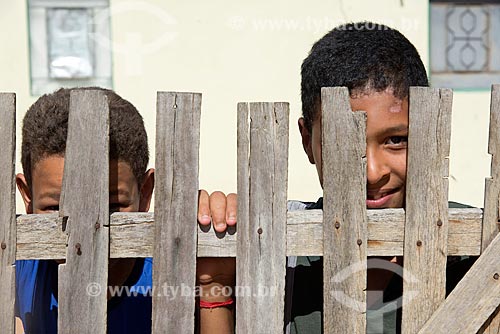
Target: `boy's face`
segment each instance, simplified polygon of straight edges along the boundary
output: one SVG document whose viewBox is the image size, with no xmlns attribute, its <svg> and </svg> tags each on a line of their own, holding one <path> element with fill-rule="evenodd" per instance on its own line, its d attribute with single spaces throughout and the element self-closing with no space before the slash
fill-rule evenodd
<svg viewBox="0 0 500 334">
<path fill-rule="evenodd" d="M 26 212 L 38 214 L 47 213 L 59 210 L 59 202 L 62 185 L 63 172 L 64 168 L 64 157 L 58 156 L 49 156 L 36 163 L 32 171 L 32 188 L 30 192 L 23 174 L 18 174 L 16 178 L 17 185 L 22 196 L 26 207 Z M 139 211 L 144 212 L 148 211 L 152 195 L 154 181 L 153 170 L 149 170 L 145 175 L 143 185 L 140 190 L 136 179 L 129 164 L 125 162 L 112 160 L 110 163 L 110 196 L 109 200 L 110 212 L 135 212 Z"/>
<path fill-rule="evenodd" d="M 390 89 L 382 92 L 369 92 L 365 94 L 356 96 L 350 99 L 352 111 L 365 111 L 367 115 L 366 137 L 367 145 L 366 149 L 367 163 L 367 196 L 366 203 L 368 208 L 396 208 L 403 207 L 405 198 L 406 162 L 408 127 L 408 99 L 397 99 Z M 321 112 L 313 123 L 311 132 L 304 126 L 304 119 L 299 119 L 299 127 L 302 137 L 304 149 L 311 163 L 316 165 L 319 178 L 322 186 L 321 141 Z"/>
</svg>

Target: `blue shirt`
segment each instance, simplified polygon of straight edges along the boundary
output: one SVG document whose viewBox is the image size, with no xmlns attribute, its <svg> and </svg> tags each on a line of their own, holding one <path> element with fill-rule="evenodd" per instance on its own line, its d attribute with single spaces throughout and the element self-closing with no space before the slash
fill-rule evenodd
<svg viewBox="0 0 500 334">
<path fill-rule="evenodd" d="M 58 265 L 55 261 L 47 260 L 25 260 L 16 262 L 16 305 L 15 309 L 16 315 L 21 318 L 26 334 L 57 334 L 57 281 Z M 137 259 L 131 273 L 124 284 L 121 296 L 116 295 L 108 301 L 108 334 L 132 334 L 151 333 L 151 314 L 152 304 L 151 300 L 152 282 L 152 258 Z"/>
</svg>

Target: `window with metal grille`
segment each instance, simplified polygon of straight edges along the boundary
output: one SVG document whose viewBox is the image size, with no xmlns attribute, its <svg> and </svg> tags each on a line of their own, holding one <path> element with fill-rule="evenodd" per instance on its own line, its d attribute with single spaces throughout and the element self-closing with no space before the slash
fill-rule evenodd
<svg viewBox="0 0 500 334">
<path fill-rule="evenodd" d="M 435 1 L 430 1 L 430 60 L 431 82 L 433 86 L 446 87 L 461 89 L 489 89 L 492 83 L 500 83 L 500 1 L 447 1 L 443 0 Z"/>
</svg>

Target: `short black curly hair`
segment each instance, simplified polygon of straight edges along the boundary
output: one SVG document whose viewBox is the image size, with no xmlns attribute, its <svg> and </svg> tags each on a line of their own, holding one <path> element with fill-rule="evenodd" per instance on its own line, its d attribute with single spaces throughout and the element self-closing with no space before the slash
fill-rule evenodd
<svg viewBox="0 0 500 334">
<path fill-rule="evenodd" d="M 41 96 L 28 110 L 23 120 L 22 137 L 21 162 L 27 183 L 30 189 L 32 185 L 32 172 L 36 163 L 49 156 L 59 156 L 64 157 L 66 146 L 70 100 L 70 92 L 77 88 L 62 88 L 55 92 Z M 97 87 L 86 87 L 77 89 L 93 89 L 103 91 L 108 98 L 110 117 L 110 159 L 128 163 L 139 185 L 141 184 L 149 161 L 148 139 L 143 120 L 136 108 L 129 102 L 111 90 Z"/>
<path fill-rule="evenodd" d="M 307 58 L 303 61 L 301 69 L 301 88 L 302 110 L 306 127 L 310 130 L 315 119 L 320 101 L 321 87 L 334 87 L 343 86 L 348 88 L 351 96 L 372 91 L 380 92 L 390 88 L 398 99 L 408 97 L 409 86 L 429 86 L 425 68 L 417 51 L 411 42 L 398 31 L 384 25 L 363 21 L 365 22 L 350 23 L 338 26 L 328 33 L 314 44 Z"/>
</svg>

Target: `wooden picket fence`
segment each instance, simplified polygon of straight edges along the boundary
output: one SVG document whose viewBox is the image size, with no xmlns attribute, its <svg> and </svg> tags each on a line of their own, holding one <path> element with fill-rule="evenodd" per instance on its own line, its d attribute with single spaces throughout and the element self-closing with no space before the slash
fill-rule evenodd
<svg viewBox="0 0 500 334">
<path fill-rule="evenodd" d="M 57 214 L 16 216 L 14 174 L 15 140 L 15 94 L 0 94 L 0 142 L 3 148 L 0 158 L 0 328 L 3 334 L 14 332 L 15 259 L 67 259 L 59 270 L 59 333 L 106 333 L 106 294 L 89 298 L 85 289 L 91 282 L 106 286 L 108 258 L 154 257 L 153 286 L 195 286 L 196 257 L 237 257 L 237 286 L 249 288 L 253 292 L 264 286 L 274 294 L 238 296 L 236 306 L 236 333 L 278 333 L 283 332 L 286 256 L 319 255 L 324 257 L 324 333 L 364 333 L 366 329 L 366 264 L 359 266 L 369 256 L 404 256 L 403 290 L 416 293 L 403 293 L 402 333 L 497 333 L 500 321 L 496 316 L 500 302 L 500 239 L 497 235 L 499 213 L 500 85 L 492 88 L 489 152 L 492 156 L 491 178 L 486 180 L 484 209 L 448 209 L 448 159 L 450 140 L 452 94 L 449 89 L 411 88 L 406 209 L 366 210 L 365 113 L 351 112 L 346 88 L 323 88 L 322 97 L 324 210 L 287 212 L 288 103 L 238 103 L 238 232 L 217 235 L 213 230 L 203 232 L 197 225 L 198 161 L 201 94 L 192 93 L 160 92 L 157 99 L 155 213 L 115 213 L 109 216 L 108 205 L 108 155 L 107 137 L 109 120 L 107 98 L 99 91 L 72 91 L 61 211 Z M 153 296 L 152 333 L 191 333 L 194 329 L 195 302 L 193 297 L 179 295 L 172 299 Z M 460 255 L 481 256 L 451 294 L 445 299 L 446 258 Z M 337 274 L 350 268 L 357 268 L 340 280 Z M 352 300 L 362 307 L 352 307 Z"/>
</svg>

